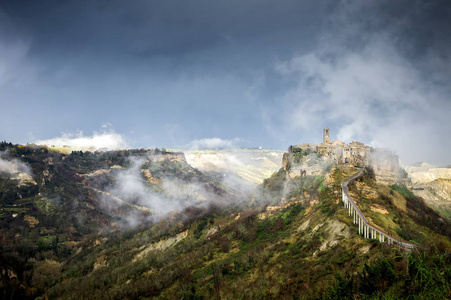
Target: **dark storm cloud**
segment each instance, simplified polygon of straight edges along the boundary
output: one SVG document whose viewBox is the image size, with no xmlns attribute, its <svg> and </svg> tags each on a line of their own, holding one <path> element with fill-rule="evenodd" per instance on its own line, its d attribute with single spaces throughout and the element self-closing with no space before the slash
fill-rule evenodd
<svg viewBox="0 0 451 300">
<path fill-rule="evenodd" d="M 122 54 L 139 57 L 164 56 L 177 57 L 186 54 L 201 51 L 223 45 L 231 47 L 235 44 L 257 44 L 268 45 L 268 38 L 273 43 L 297 43 L 283 36 L 290 36 L 294 33 L 305 37 L 319 22 L 315 15 L 323 13 L 324 5 L 303 3 L 296 1 L 286 1 L 279 3 L 272 1 L 199 1 L 195 3 L 188 1 L 144 1 L 4 1 L 2 5 L 5 12 L 20 23 L 33 37 L 33 51 L 73 55 L 87 52 L 104 51 L 105 55 Z M 265 48 L 259 50 L 265 53 Z"/>
<path fill-rule="evenodd" d="M 449 120 L 451 109 L 449 82 L 450 78 L 450 62 L 449 51 L 451 44 L 447 33 L 451 23 L 450 7 L 442 1 L 393 3 L 388 1 L 347 1 L 330 19 L 329 28 L 320 33 L 322 43 L 312 53 L 296 56 L 277 65 L 281 74 L 296 78 L 297 86 L 287 91 L 281 99 L 287 106 L 285 116 L 293 130 L 308 131 L 312 127 L 332 126 L 338 138 L 348 142 L 355 139 L 369 142 L 374 146 L 383 146 L 393 148 L 406 163 L 424 159 L 442 165 L 451 159 L 445 149 L 451 147 L 451 140 L 442 138 L 451 134 L 451 124 Z"/>
<path fill-rule="evenodd" d="M 285 149 L 289 144 L 320 141 L 322 127 L 328 126 L 343 139 L 356 139 L 392 147 L 402 155 L 410 155 L 409 160 L 428 160 L 424 156 L 434 156 L 438 162 L 449 163 L 443 148 L 451 145 L 439 137 L 449 135 L 451 130 L 446 120 L 449 109 L 451 68 L 450 1 L 271 1 L 267 0 L 233 1 L 11 1 L 0 1 L 0 102 L 11 113 L 0 120 L 0 133 L 3 138 L 18 142 L 45 140 L 68 133 L 83 131 L 85 136 L 98 131 L 102 124 L 111 122 L 117 132 L 127 136 L 127 142 L 134 147 L 179 147 L 196 140 L 215 139 L 228 141 L 245 140 L 251 145 Z M 415 153 L 406 150 L 419 141 L 425 146 Z M 390 131 L 405 138 L 392 139 Z"/>
<path fill-rule="evenodd" d="M 322 24 L 321 16 L 327 8 L 324 4 L 289 1 L 281 3 L 277 1 L 199 1 L 195 3 L 183 1 L 3 1 L 0 6 L 5 15 L 28 44 L 21 59 L 21 66 L 32 66 L 26 89 L 3 90 L 2 101 L 9 102 L 10 110 L 19 110 L 30 105 L 36 108 L 19 122 L 21 126 L 14 132 L 10 129 L 5 132 L 6 138 L 16 140 L 19 132 L 22 136 L 19 141 L 24 142 L 30 139 L 47 139 L 62 132 L 95 131 L 105 122 L 113 123 L 116 129 L 126 133 L 133 131 L 142 146 L 158 145 L 174 146 L 187 144 L 191 140 L 218 136 L 225 139 L 237 138 L 244 121 L 252 128 L 260 127 L 261 123 L 257 100 L 248 93 L 251 86 L 258 86 L 257 95 L 274 93 L 275 80 L 266 82 L 263 88 L 258 84 L 259 78 L 269 76 L 275 59 L 289 57 L 295 48 L 297 53 L 310 48 L 314 40 L 313 32 Z M 168 128 L 181 128 L 171 136 L 161 132 Z M 255 133 L 250 130 L 243 138 L 259 135 L 263 140 L 264 132 Z M 40 117 L 32 129 L 24 121 L 33 119 Z M 8 44 L 10 39 L 6 37 L 1 40 Z M 41 118 L 47 113 L 53 118 Z M 146 135 L 153 138 L 139 140 Z M 69 109 L 71 117 L 67 118 Z"/>
</svg>

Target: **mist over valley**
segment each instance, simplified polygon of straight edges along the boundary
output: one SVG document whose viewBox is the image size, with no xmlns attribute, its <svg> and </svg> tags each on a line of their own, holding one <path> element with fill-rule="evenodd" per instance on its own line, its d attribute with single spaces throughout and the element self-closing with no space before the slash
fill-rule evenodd
<svg viewBox="0 0 451 300">
<path fill-rule="evenodd" d="M 233 1 L 57 1 L 5 0 L 0 2 L 0 299 L 451 299 L 451 278 L 451 108 L 451 6 L 447 0 L 413 1 L 368 0 L 285 1 L 263 0 Z"/>
</svg>

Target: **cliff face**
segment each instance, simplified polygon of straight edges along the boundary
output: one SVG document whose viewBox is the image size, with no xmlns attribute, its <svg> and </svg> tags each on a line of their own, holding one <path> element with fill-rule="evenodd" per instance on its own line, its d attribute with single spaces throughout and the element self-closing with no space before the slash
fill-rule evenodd
<svg viewBox="0 0 451 300">
<path fill-rule="evenodd" d="M 451 220 L 451 179 L 437 179 L 427 183 L 422 183 L 415 186 L 413 190 L 414 194 L 425 199 L 428 204 L 444 216 Z"/>
<path fill-rule="evenodd" d="M 408 174 L 412 184 L 414 194 L 423 198 L 424 198 L 429 205 L 438 211 L 444 216 L 451 219 L 451 168 L 438 168 L 426 163 L 422 163 L 416 166 L 404 166 L 404 168 Z"/>
<path fill-rule="evenodd" d="M 162 153 L 157 153 L 152 155 L 151 160 L 153 162 L 159 162 L 163 161 L 168 160 L 172 162 L 186 162 L 185 154 L 182 152 L 166 152 Z"/>
<path fill-rule="evenodd" d="M 320 148 L 305 147 L 302 145 L 298 146 L 290 146 L 287 153 L 283 154 L 282 167 L 287 173 L 287 178 L 291 179 L 299 176 L 310 175 L 319 175 L 327 167 L 335 164 L 353 166 L 371 166 L 378 182 L 382 183 L 391 184 L 398 182 L 399 162 L 398 156 L 387 150 L 381 149 L 372 150 L 368 156 L 364 156 L 358 151 L 358 147 L 346 154 L 349 160 L 344 160 L 342 156 L 328 152 L 324 153 Z M 359 144 L 360 149 L 367 149 Z"/>
<path fill-rule="evenodd" d="M 422 163 L 416 166 L 404 166 L 404 168 L 408 174 L 413 184 L 422 184 L 434 181 L 434 180 L 442 178 L 445 179 L 451 179 L 451 168 L 441 168 L 430 165 L 426 163 Z"/>
<path fill-rule="evenodd" d="M 377 149 L 371 152 L 369 160 L 369 165 L 373 168 L 376 178 L 378 182 L 387 184 L 391 184 L 395 183 L 401 179 L 398 178 L 399 164 L 399 160 L 398 156 L 393 154 L 390 150 L 383 150 Z"/>
<path fill-rule="evenodd" d="M 225 149 L 221 150 L 184 150 L 188 164 L 202 171 L 224 181 L 229 185 L 235 186 L 244 184 L 254 186 L 261 183 L 267 178 L 280 169 L 282 159 L 282 164 L 288 160 L 283 155 L 283 151 L 279 150 L 237 149 Z"/>
</svg>

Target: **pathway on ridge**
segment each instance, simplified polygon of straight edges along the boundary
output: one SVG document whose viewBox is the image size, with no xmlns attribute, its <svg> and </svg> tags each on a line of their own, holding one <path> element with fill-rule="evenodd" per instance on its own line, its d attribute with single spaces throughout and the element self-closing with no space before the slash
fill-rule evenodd
<svg viewBox="0 0 451 300">
<path fill-rule="evenodd" d="M 342 200 L 344 204 L 345 208 L 347 208 L 349 212 L 349 215 L 353 217 L 353 223 L 359 226 L 359 234 L 362 234 L 365 238 L 369 238 L 378 239 L 382 244 L 387 240 L 388 245 L 396 244 L 401 247 L 410 249 L 415 248 L 420 246 L 415 244 L 403 241 L 389 234 L 379 227 L 371 224 L 368 222 L 360 210 L 350 196 L 348 192 L 348 185 L 351 181 L 356 179 L 363 175 L 365 171 L 361 171 L 357 173 L 344 180 L 341 186 L 342 188 Z"/>
</svg>

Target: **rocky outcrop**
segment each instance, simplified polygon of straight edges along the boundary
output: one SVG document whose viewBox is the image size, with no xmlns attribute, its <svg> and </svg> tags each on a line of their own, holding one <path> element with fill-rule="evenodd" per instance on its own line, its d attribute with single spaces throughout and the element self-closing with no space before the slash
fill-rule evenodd
<svg viewBox="0 0 451 300">
<path fill-rule="evenodd" d="M 426 183 L 431 182 L 437 179 L 451 179 L 451 168 L 444 168 L 436 167 L 432 165 L 426 163 L 422 163 L 415 166 L 403 166 L 407 173 L 413 184 L 422 184 Z"/>
<path fill-rule="evenodd" d="M 426 163 L 421 163 L 414 166 L 402 166 L 406 171 L 411 182 L 413 194 L 423 198 L 429 205 L 442 214 L 442 215 L 451 219 L 451 168 L 439 168 Z"/>
<path fill-rule="evenodd" d="M 174 162 L 186 162 L 185 154 L 182 152 L 169 152 L 163 151 L 165 152 L 159 152 L 155 151 L 149 156 L 149 160 L 153 162 L 159 162 L 167 160 Z"/>
<path fill-rule="evenodd" d="M 215 174 L 217 178 L 220 178 L 235 186 L 232 181 L 244 182 L 254 186 L 263 182 L 263 180 L 269 177 L 280 169 L 282 159 L 282 164 L 287 161 L 286 158 L 282 158 L 283 151 L 279 150 L 253 149 L 221 149 L 216 150 L 188 150 L 184 151 L 188 163 L 192 166 L 207 174 Z"/>
</svg>

